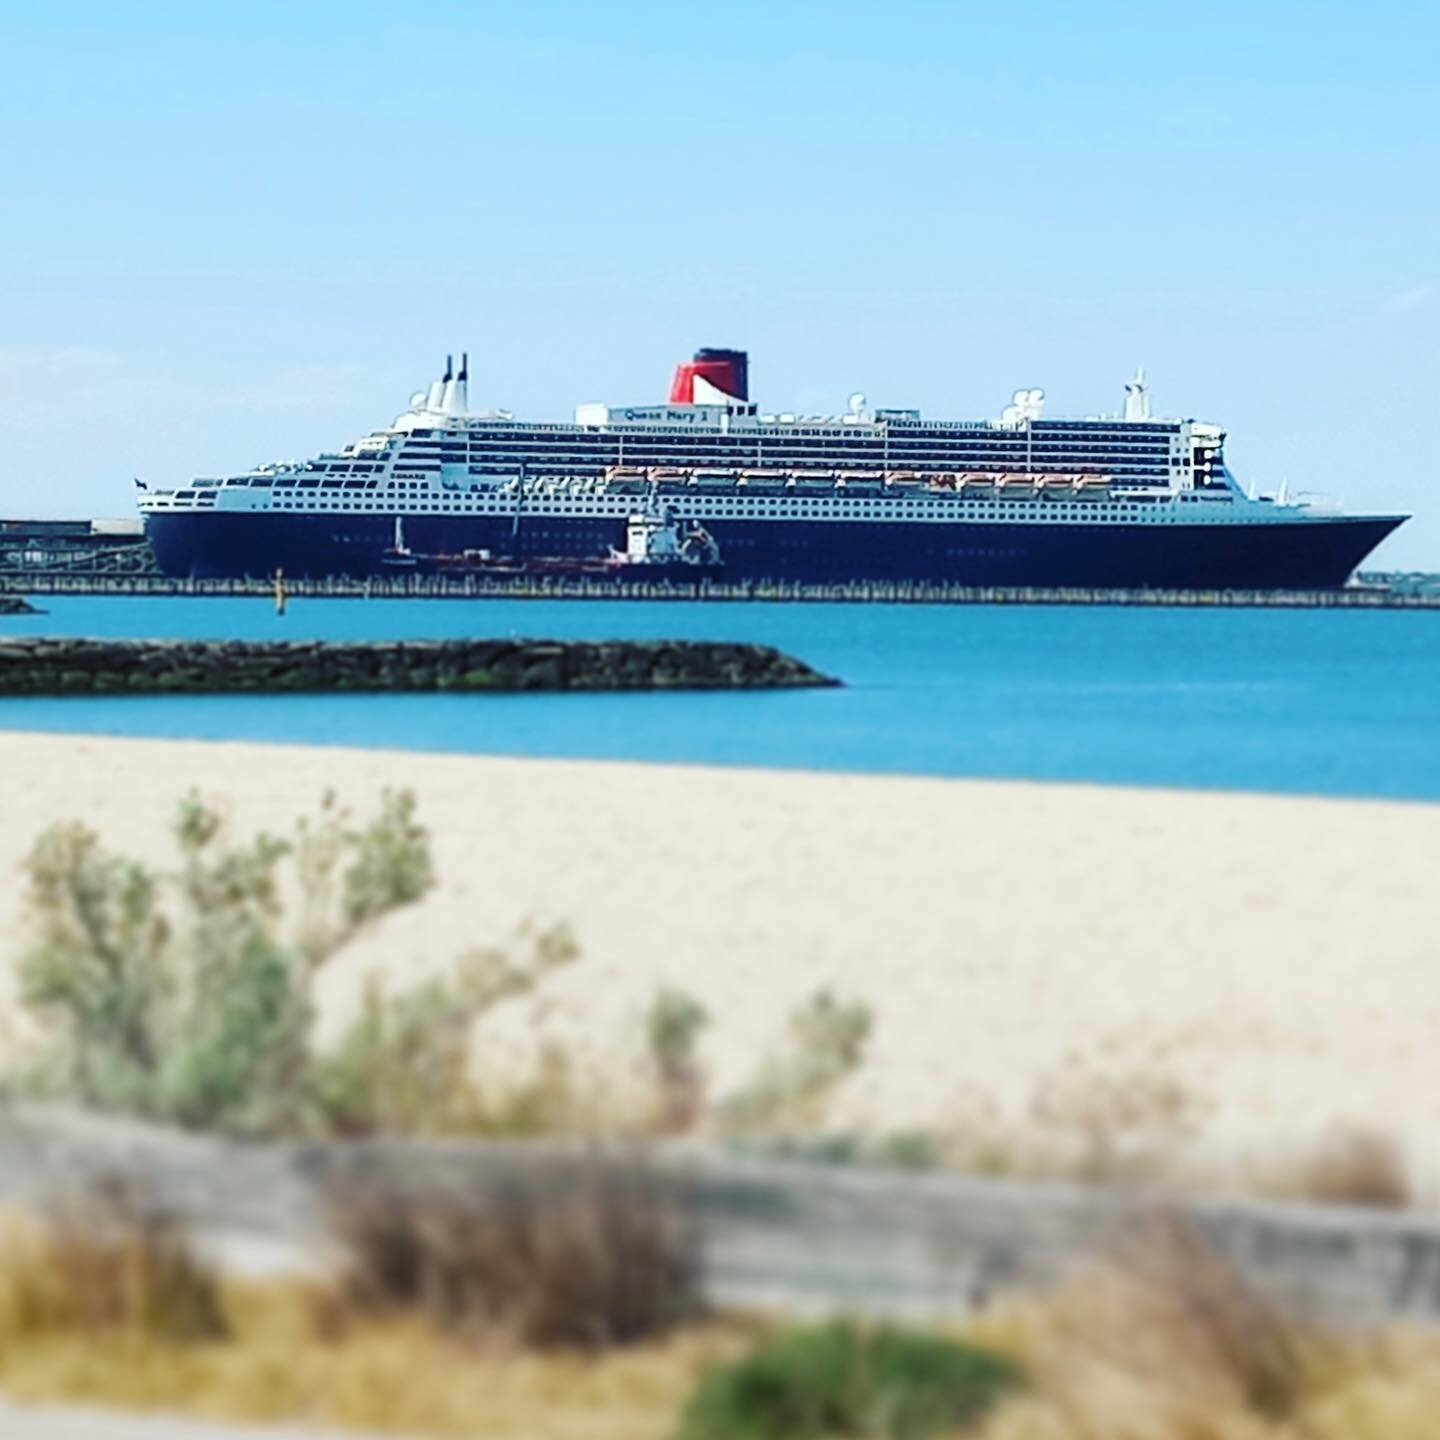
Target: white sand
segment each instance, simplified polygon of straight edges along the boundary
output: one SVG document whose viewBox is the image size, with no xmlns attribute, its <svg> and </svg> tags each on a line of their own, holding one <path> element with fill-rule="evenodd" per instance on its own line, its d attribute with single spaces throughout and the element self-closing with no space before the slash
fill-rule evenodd
<svg viewBox="0 0 1440 1440">
<path fill-rule="evenodd" d="M 33 836 L 53 818 L 86 818 L 115 846 L 159 858 L 176 799 L 192 785 L 225 800 L 239 829 L 281 828 L 331 787 L 361 810 L 384 784 L 414 787 L 434 836 L 440 884 L 417 908 L 388 918 L 327 977 L 328 1004 L 343 1010 L 367 970 L 422 974 L 476 944 L 503 940 L 522 919 L 571 922 L 585 956 L 555 982 L 546 1025 L 612 1058 L 635 1053 L 642 1014 L 661 983 L 693 992 L 716 1017 L 705 1050 L 717 1090 L 733 1089 L 780 1040 L 788 1008 L 823 985 L 872 1005 L 877 1023 L 867 1066 L 836 1100 L 835 1121 L 891 1130 L 932 1125 L 1017 1145 L 1046 1095 L 1071 1117 L 1043 1134 L 1070 1136 L 1080 1111 L 1111 1116 L 1123 1102 L 1165 1139 L 1173 1090 L 1197 1155 L 1264 1158 L 1306 1146 L 1335 1124 L 1367 1125 L 1402 1139 L 1429 1185 L 1440 1123 L 1440 807 L 1049 786 L 551 762 L 334 750 L 3 735 L 0 740 L 0 941 L 11 954 L 22 902 L 17 866 Z"/>
</svg>

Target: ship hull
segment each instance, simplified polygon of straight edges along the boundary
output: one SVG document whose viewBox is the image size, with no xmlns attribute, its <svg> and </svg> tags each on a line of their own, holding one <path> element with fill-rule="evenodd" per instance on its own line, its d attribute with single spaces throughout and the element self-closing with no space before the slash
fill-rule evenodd
<svg viewBox="0 0 1440 1440">
<path fill-rule="evenodd" d="M 706 519 L 722 556 L 726 581 L 779 580 L 805 582 L 894 581 L 975 586 L 1200 589 L 1327 589 L 1340 587 L 1403 517 L 1328 516 L 1250 524 L 986 523 Z M 364 576 L 391 573 L 383 559 L 394 543 L 394 516 L 208 513 L 148 514 L 145 527 L 159 567 L 165 575 L 200 578 L 287 575 L 299 577 Z M 405 541 L 415 552 L 439 554 L 486 549 L 497 555 L 529 557 L 604 555 L 624 542 L 623 524 L 607 517 L 533 516 L 523 518 L 405 515 Z"/>
</svg>

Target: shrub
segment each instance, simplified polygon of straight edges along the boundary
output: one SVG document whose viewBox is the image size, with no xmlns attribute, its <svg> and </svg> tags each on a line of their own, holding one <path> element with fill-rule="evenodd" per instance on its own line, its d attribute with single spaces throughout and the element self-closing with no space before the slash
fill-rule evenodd
<svg viewBox="0 0 1440 1440">
<path fill-rule="evenodd" d="M 1401 1149 L 1392 1138 L 1364 1128 L 1339 1130 L 1326 1137 L 1296 1166 L 1293 1174 L 1281 1176 L 1281 1190 L 1323 1204 L 1399 1209 L 1408 1207 L 1413 1199 L 1411 1181 Z"/>
<path fill-rule="evenodd" d="M 332 1050 L 315 1058 L 313 1090 L 327 1129 L 351 1135 L 381 1131 L 451 1133 L 526 1130 L 525 1117 L 533 1108 L 540 1123 L 553 1116 L 545 1100 L 559 1102 L 566 1084 L 550 1055 L 536 1084 L 500 1106 L 490 1104 L 470 1076 L 470 1036 L 475 1024 L 498 1005 L 532 991 L 549 973 L 573 960 L 579 952 L 568 929 L 560 925 L 535 936 L 529 962 L 517 963 L 501 950 L 474 951 L 462 960 L 454 980 L 433 979 L 390 996 L 376 983 L 369 985 L 361 1012 Z"/>
<path fill-rule="evenodd" d="M 301 1130 L 313 1117 L 309 1080 L 313 972 L 364 925 L 419 895 L 430 881 L 429 843 L 414 819 L 413 796 L 386 791 L 377 818 L 356 829 L 328 796 L 318 825 L 302 824 L 289 842 L 262 834 L 246 845 L 228 845 L 221 815 L 192 794 L 181 804 L 175 826 L 179 865 L 160 873 L 105 851 L 94 832 L 79 824 L 58 824 L 39 838 L 28 859 L 33 939 L 18 964 L 22 1000 L 40 1024 L 44 1047 L 38 1064 L 20 1080 L 31 1088 L 94 1106 L 246 1135 Z M 280 870 L 292 861 L 302 902 L 298 924 L 288 934 Z"/>
<path fill-rule="evenodd" d="M 1162 1068 L 1144 1065 L 1118 1068 L 1092 1068 L 1078 1055 L 1065 1065 L 1040 1078 L 1031 1099 L 1031 1119 L 1074 1151 L 1067 1161 L 1062 1157 L 1058 1167 L 1091 1184 L 1132 1183 L 1155 1172 L 1167 1150 L 1193 1133 L 1203 1110 L 1193 1091 Z"/>
<path fill-rule="evenodd" d="M 697 1315 L 699 1308 L 699 1263 L 692 1207 L 685 1184 L 657 1172 L 636 1156 L 594 1154 L 531 1156 L 463 1188 L 389 1187 L 351 1183 L 334 1191 L 330 1212 L 333 1229 L 351 1258 L 344 1299 L 359 1312 L 421 1310 L 443 1329 L 474 1334 L 498 1329 L 529 1346 L 602 1348 L 646 1339 Z"/>
<path fill-rule="evenodd" d="M 96 835 L 82 825 L 66 822 L 44 832 L 28 858 L 29 902 L 35 921 L 35 940 L 19 963 L 21 1000 L 55 1035 L 36 1082 L 96 1104 L 105 1096 L 120 1109 L 145 1108 L 161 1058 L 167 1013 L 173 1001 L 174 975 L 170 965 L 171 925 L 160 909 L 157 878 L 138 864 L 103 852 Z"/>
<path fill-rule="evenodd" d="M 852 1436 L 875 1440 L 918 1440 L 955 1431 L 978 1420 L 1020 1381 L 1011 1363 L 985 1350 L 914 1331 L 837 1321 L 782 1334 L 732 1365 L 713 1372 L 700 1383 L 681 1420 L 678 1440 L 829 1440 Z"/>
<path fill-rule="evenodd" d="M 344 876 L 344 915 L 351 927 L 359 925 L 420 898 L 434 880 L 427 833 L 415 820 L 416 801 L 412 791 L 385 791 L 378 819 L 354 835 L 354 857 Z"/>
<path fill-rule="evenodd" d="M 693 1125 L 703 1109 L 705 1081 L 696 1056 L 698 1038 L 711 1019 L 704 1007 L 689 994 L 664 988 L 655 998 L 647 1019 L 647 1042 L 659 1100 L 656 1126 L 663 1132 L 681 1132 Z"/>
<path fill-rule="evenodd" d="M 864 1003 L 838 1001 L 829 990 L 820 990 L 791 1014 L 787 1049 L 765 1061 L 755 1079 L 725 1106 L 721 1117 L 730 1129 L 745 1133 L 811 1125 L 818 1121 L 833 1090 L 862 1063 L 873 1022 L 872 1012 Z"/>
</svg>

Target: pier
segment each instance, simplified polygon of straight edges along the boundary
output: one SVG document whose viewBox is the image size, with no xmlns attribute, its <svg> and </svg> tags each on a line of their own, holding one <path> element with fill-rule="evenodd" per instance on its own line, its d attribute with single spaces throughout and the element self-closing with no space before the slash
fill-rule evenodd
<svg viewBox="0 0 1440 1440">
<path fill-rule="evenodd" d="M 409 574 L 368 578 L 284 578 L 284 592 L 289 599 L 513 599 L 562 600 L 842 603 L 953 605 L 1051 605 L 1140 606 L 1172 608 L 1440 609 L 1440 591 L 1375 583 L 1325 591 L 1060 588 L 949 585 L 914 582 L 860 581 L 825 583 L 766 581 L 622 582 L 608 578 L 543 576 L 463 577 Z M 71 571 L 36 570 L 26 574 L 0 574 L 0 595 L 57 596 L 160 596 L 276 599 L 275 578 L 193 579 L 146 574 L 75 573 Z"/>
</svg>

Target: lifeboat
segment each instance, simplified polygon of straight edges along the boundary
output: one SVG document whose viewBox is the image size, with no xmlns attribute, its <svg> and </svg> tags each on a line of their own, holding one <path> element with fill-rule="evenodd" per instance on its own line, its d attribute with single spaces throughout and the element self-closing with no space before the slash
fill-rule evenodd
<svg viewBox="0 0 1440 1440">
<path fill-rule="evenodd" d="M 693 482 L 696 489 L 702 491 L 727 491 L 734 488 L 738 479 L 739 472 L 733 469 L 713 468 L 696 469 L 693 473 Z"/>
<path fill-rule="evenodd" d="M 1027 474 L 1004 474 L 999 477 L 997 484 L 997 493 L 1001 499 L 1033 499 L 1036 493 L 1035 476 Z"/>
<path fill-rule="evenodd" d="M 835 488 L 837 477 L 836 472 L 829 470 L 794 470 L 789 472 L 790 484 L 793 489 L 803 492 L 832 492 Z"/>
<path fill-rule="evenodd" d="M 648 472 L 648 480 L 658 490 L 674 490 L 687 487 L 691 473 L 682 468 L 664 467 L 653 467 Z"/>
<path fill-rule="evenodd" d="M 918 488 L 923 483 L 921 475 L 914 471 L 890 471 L 885 473 L 885 483 L 887 488 L 893 490 L 901 490 Z"/>
<path fill-rule="evenodd" d="M 840 473 L 839 482 L 841 488 L 847 495 L 875 495 L 882 492 L 884 480 L 882 472 L 874 471 L 849 471 Z"/>
<path fill-rule="evenodd" d="M 740 486 L 752 493 L 776 493 L 784 489 L 788 482 L 788 475 L 786 471 L 759 469 L 745 469 L 740 472 Z"/>
<path fill-rule="evenodd" d="M 1086 500 L 1105 500 L 1111 498 L 1111 479 L 1107 476 L 1082 476 L 1077 478 L 1075 486 L 1076 498 Z"/>
<path fill-rule="evenodd" d="M 995 492 L 997 477 L 990 472 L 964 472 L 958 478 L 958 485 L 962 498 L 991 498 Z"/>
<path fill-rule="evenodd" d="M 604 471 L 607 488 L 622 491 L 643 490 L 649 485 L 647 474 L 643 468 L 627 466 L 610 466 Z"/>
</svg>

